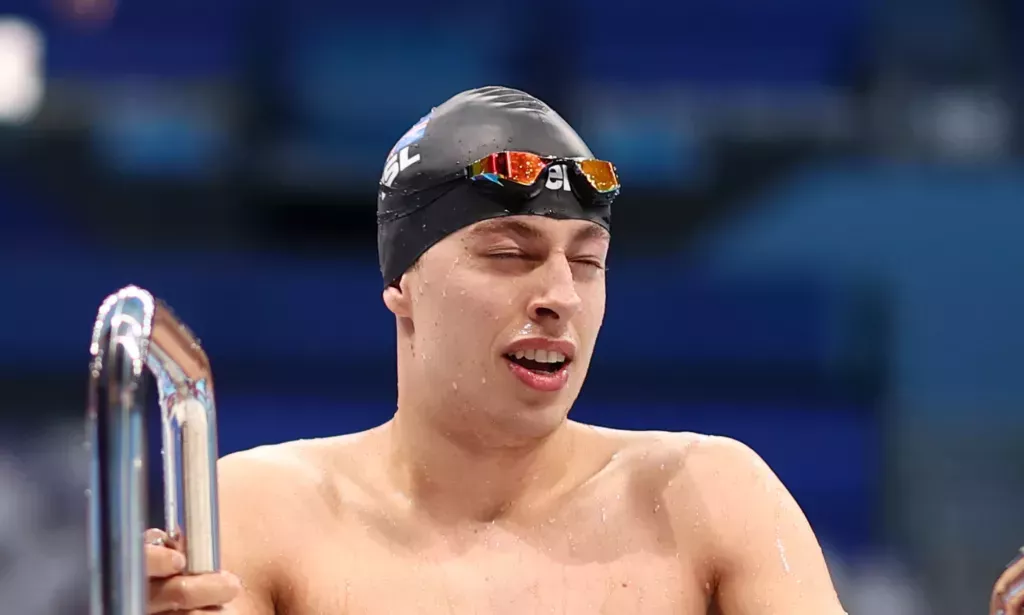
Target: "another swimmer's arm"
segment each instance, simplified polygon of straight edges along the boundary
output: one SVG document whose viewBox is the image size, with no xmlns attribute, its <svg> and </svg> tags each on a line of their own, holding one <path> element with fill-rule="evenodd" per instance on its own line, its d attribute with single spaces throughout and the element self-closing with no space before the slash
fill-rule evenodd
<svg viewBox="0 0 1024 615">
<path fill-rule="evenodd" d="M 272 543 L 273 529 L 270 517 L 261 512 L 266 508 L 261 483 L 265 478 L 251 461 L 234 454 L 218 460 L 218 478 L 220 517 L 221 559 L 222 568 L 236 575 L 242 583 L 242 590 L 235 599 L 219 611 L 223 615 L 276 615 L 271 592 L 274 575 L 272 554 L 266 552 Z"/>
<path fill-rule="evenodd" d="M 714 516 L 712 541 L 715 553 L 717 589 L 715 600 L 721 615 L 841 615 L 845 612 L 838 599 L 820 546 L 806 518 L 794 499 L 767 464 L 750 448 L 738 442 L 724 438 L 716 438 L 706 444 L 715 450 L 706 460 L 713 463 L 716 488 L 708 499 L 709 514 Z"/>
</svg>

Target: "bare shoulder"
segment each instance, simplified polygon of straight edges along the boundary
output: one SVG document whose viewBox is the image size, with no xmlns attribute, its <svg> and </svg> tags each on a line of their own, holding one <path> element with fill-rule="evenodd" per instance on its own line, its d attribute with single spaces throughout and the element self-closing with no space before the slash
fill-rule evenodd
<svg viewBox="0 0 1024 615">
<path fill-rule="evenodd" d="M 282 589 L 290 585 L 291 563 L 326 524 L 337 515 L 340 502 L 332 468 L 332 455 L 347 445 L 345 437 L 300 441 L 258 447 L 225 456 L 218 461 L 218 485 L 222 567 L 240 577 L 246 592 L 240 599 L 250 609 L 239 612 L 273 612 L 271 606 Z"/>
<path fill-rule="evenodd" d="M 295 441 L 258 447 L 225 456 L 218 461 L 219 490 L 222 501 L 222 517 L 226 523 L 243 522 L 227 516 L 233 510 L 243 513 L 247 524 L 256 523 L 265 515 L 264 523 L 287 525 L 294 521 L 294 516 L 307 516 L 335 512 L 340 503 L 337 487 L 350 464 L 345 461 L 353 456 L 352 450 L 358 446 L 363 433 L 337 437 Z"/>
<path fill-rule="evenodd" d="M 734 439 L 689 433 L 644 432 L 608 432 L 618 440 L 634 481 L 640 480 L 660 498 L 675 532 L 682 534 L 708 564 L 717 606 L 722 613 L 842 613 L 819 543 L 797 502 L 764 460 L 751 447 Z"/>
<path fill-rule="evenodd" d="M 600 428 L 594 428 L 599 433 L 615 442 L 622 458 L 634 472 L 670 475 L 674 479 L 685 478 L 691 481 L 689 487 L 702 486 L 708 483 L 718 484 L 723 479 L 749 481 L 764 480 L 774 475 L 769 467 L 755 451 L 745 444 L 732 438 L 688 432 L 642 431 L 629 431 Z"/>
<path fill-rule="evenodd" d="M 303 495 L 315 490 L 318 485 L 322 483 L 325 472 L 318 449 L 322 447 L 320 440 L 291 442 L 261 446 L 227 455 L 218 461 L 218 473 L 219 487 L 223 497 L 233 500 L 241 500 L 255 505 L 274 496 L 273 506 L 280 504 L 275 499 L 285 495 Z"/>
<path fill-rule="evenodd" d="M 684 499 L 699 497 L 709 519 L 716 522 L 717 533 L 742 535 L 749 527 L 749 515 L 762 514 L 780 507 L 794 508 L 796 504 L 786 488 L 766 461 L 750 446 L 734 438 L 693 434 L 675 434 L 679 437 L 673 450 L 679 450 L 680 463 L 686 479 L 682 485 L 686 488 L 675 491 L 675 496 Z"/>
<path fill-rule="evenodd" d="M 222 543 L 225 566 L 234 571 L 250 559 L 262 559 L 262 549 L 277 551 L 281 545 L 295 540 L 294 528 L 302 528 L 296 522 L 311 514 L 323 485 L 325 472 L 308 452 L 308 447 L 302 441 L 263 446 L 227 455 L 218 461 L 217 473 Z"/>
<path fill-rule="evenodd" d="M 720 486 L 723 480 L 734 486 L 747 486 L 777 479 L 769 466 L 756 451 L 746 444 L 733 438 L 690 433 L 674 433 L 663 436 L 664 445 L 675 452 L 686 465 L 689 475 L 701 484 L 713 483 L 709 486 Z"/>
<path fill-rule="evenodd" d="M 624 463 L 633 483 L 644 488 L 638 492 L 662 497 L 668 511 L 681 524 L 700 527 L 709 539 L 717 541 L 726 536 L 742 534 L 750 526 L 743 514 L 776 508 L 782 503 L 790 503 L 792 498 L 770 467 L 750 446 L 732 438 L 688 432 L 641 431 L 636 432 L 601 429 L 600 432 L 617 443 L 618 458 Z"/>
<path fill-rule="evenodd" d="M 842 613 L 819 543 L 798 504 L 770 467 L 751 447 L 734 439 L 687 433 L 648 432 L 623 435 L 624 448 L 635 461 L 632 474 L 646 477 L 647 483 L 658 489 L 676 531 L 687 535 L 711 566 L 716 603 L 722 613 L 766 612 L 764 605 L 773 604 L 772 613 Z"/>
</svg>

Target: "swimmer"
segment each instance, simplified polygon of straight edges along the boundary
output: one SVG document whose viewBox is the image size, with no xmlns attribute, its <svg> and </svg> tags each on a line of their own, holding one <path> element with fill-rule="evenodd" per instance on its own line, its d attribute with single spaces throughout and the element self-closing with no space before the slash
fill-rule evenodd
<svg viewBox="0 0 1024 615">
<path fill-rule="evenodd" d="M 816 537 L 793 497 L 757 454 L 738 441 L 689 433 L 621 431 L 573 422 L 566 418 L 585 380 L 605 310 L 605 284 L 611 205 L 620 188 L 613 165 L 597 160 L 575 131 L 548 105 L 516 89 L 486 87 L 457 94 L 414 125 L 390 152 L 378 191 L 378 244 L 385 306 L 396 316 L 398 407 L 390 421 L 363 433 L 260 447 L 221 458 L 218 465 L 223 573 L 184 577 L 176 546 L 157 531 L 148 535 L 149 613 L 192 613 L 221 604 L 229 615 L 553 613 L 600 614 L 839 615 L 843 613 Z M 636 335 L 655 335 L 662 324 L 646 322 L 638 305 Z"/>
<path fill-rule="evenodd" d="M 990 602 L 990 615 L 1024 615 L 1024 547 L 1022 547 L 1016 556 L 1006 568 L 994 586 Z"/>
</svg>

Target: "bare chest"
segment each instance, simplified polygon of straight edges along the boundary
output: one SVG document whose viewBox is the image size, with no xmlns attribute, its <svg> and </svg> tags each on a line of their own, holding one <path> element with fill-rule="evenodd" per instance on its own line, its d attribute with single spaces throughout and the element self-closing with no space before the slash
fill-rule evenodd
<svg viewBox="0 0 1024 615">
<path fill-rule="evenodd" d="M 521 536 L 510 532 L 497 532 L 471 544 L 404 545 L 399 541 L 376 542 L 370 535 L 350 543 L 346 553 L 322 551 L 311 556 L 291 577 L 283 612 L 288 615 L 344 615 L 414 613 L 423 615 L 440 614 L 521 615 L 526 612 L 574 615 L 693 614 L 707 613 L 709 588 L 685 551 L 667 550 L 630 537 L 628 531 L 616 538 L 559 534 Z"/>
</svg>

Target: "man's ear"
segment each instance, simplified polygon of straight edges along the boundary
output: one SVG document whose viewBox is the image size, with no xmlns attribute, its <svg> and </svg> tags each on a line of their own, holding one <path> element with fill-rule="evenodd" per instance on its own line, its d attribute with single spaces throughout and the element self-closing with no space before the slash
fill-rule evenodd
<svg viewBox="0 0 1024 615">
<path fill-rule="evenodd" d="M 401 278 L 384 289 L 382 297 L 386 306 L 396 317 L 403 318 L 407 318 L 411 317 L 411 305 L 408 279 L 407 281 L 408 273 L 401 276 Z"/>
</svg>

